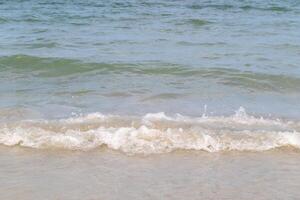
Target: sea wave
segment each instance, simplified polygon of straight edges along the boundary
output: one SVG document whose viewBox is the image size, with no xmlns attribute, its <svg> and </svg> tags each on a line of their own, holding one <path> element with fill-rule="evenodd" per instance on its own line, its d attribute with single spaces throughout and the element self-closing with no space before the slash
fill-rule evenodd
<svg viewBox="0 0 300 200">
<path fill-rule="evenodd" d="M 269 119 L 259 118 L 247 115 L 244 109 L 240 108 L 235 115 L 226 117 L 222 116 L 208 117 L 204 115 L 200 117 L 193 117 L 183 116 L 179 114 L 173 116 L 169 116 L 164 113 L 150 113 L 140 117 L 134 116 L 106 115 L 99 113 L 93 113 L 80 116 L 57 120 L 26 120 L 2 122 L 0 125 L 0 144 L 8 146 L 13 146 L 18 145 L 24 147 L 28 147 L 40 149 L 49 149 L 89 150 L 103 146 L 129 154 L 148 154 L 165 153 L 177 150 L 200 150 L 209 152 L 232 151 L 253 151 L 258 152 L 283 147 L 300 148 L 300 121 L 287 121 L 276 119 Z"/>
<path fill-rule="evenodd" d="M 244 88 L 253 91 L 266 91 L 288 93 L 300 93 L 299 84 L 300 86 L 300 79 L 298 75 L 280 74 L 274 74 L 251 71 L 245 71 L 237 69 L 221 68 L 212 67 L 208 68 L 202 67 L 189 67 L 173 63 L 150 62 L 148 63 L 89 63 L 74 59 L 58 58 L 47 58 L 24 55 L 15 55 L 13 56 L 0 57 L 0 71 L 10 72 L 23 75 L 21 77 L 28 75 L 31 77 L 44 78 L 54 78 L 76 76 L 86 74 L 92 76 L 111 74 L 131 74 L 145 76 L 166 76 L 198 79 L 198 78 L 215 81 L 220 84 L 235 87 Z"/>
<path fill-rule="evenodd" d="M 265 11 L 274 12 L 287 12 L 292 10 L 291 8 L 280 6 L 259 5 L 242 5 L 224 4 L 192 4 L 194 5 L 189 5 L 188 8 L 193 9 L 207 9 L 226 10 L 234 9 L 247 10 Z"/>
</svg>

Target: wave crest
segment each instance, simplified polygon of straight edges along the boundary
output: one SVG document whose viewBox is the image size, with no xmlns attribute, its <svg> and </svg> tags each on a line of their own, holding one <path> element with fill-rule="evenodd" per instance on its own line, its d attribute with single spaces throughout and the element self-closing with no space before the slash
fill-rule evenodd
<svg viewBox="0 0 300 200">
<path fill-rule="evenodd" d="M 247 115 L 242 107 L 235 115 L 228 117 L 209 117 L 203 116 L 198 118 L 183 116 L 178 114 L 174 116 L 168 116 L 163 113 L 148 114 L 142 117 L 107 115 L 96 113 L 66 119 L 56 120 L 29 120 L 14 122 L 8 122 L 0 124 L 0 144 L 11 146 L 18 145 L 26 147 L 39 148 L 58 148 L 76 150 L 85 150 L 94 149 L 103 146 L 130 154 L 149 154 L 170 152 L 176 150 L 203 150 L 208 152 L 231 151 L 235 150 L 240 151 L 263 151 L 288 146 L 296 148 L 300 148 L 300 124 L 296 121 L 286 121 L 258 118 Z"/>
</svg>

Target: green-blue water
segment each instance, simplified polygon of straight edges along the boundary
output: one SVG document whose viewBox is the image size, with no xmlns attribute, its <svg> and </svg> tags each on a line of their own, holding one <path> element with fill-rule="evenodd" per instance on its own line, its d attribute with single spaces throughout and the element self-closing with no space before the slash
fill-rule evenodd
<svg viewBox="0 0 300 200">
<path fill-rule="evenodd" d="M 82 1 L 77 0 L 61 1 L 13 0 L 15 1 L 0 1 L 0 108 L 14 108 L 19 107 L 38 111 L 53 117 L 75 113 L 101 112 L 110 113 L 142 114 L 161 111 L 194 115 L 203 114 L 205 105 L 212 114 L 229 114 L 243 105 L 249 112 L 264 116 L 271 114 L 277 117 L 299 117 L 300 105 L 300 2 L 296 0 L 281 1 L 277 0 L 257 1 L 174 1 L 162 0 L 140 1 L 128 0 L 98 1 L 94 0 Z"/>
<path fill-rule="evenodd" d="M 98 1 L 94 0 L 84 1 L 0 1 L 0 81 L 0 107 L 24 107 L 38 110 L 51 109 L 57 116 L 60 111 L 67 112 L 88 112 L 99 111 L 104 112 L 141 113 L 162 111 L 197 115 L 203 112 L 203 107 L 207 104 L 208 111 L 221 114 L 232 112 L 240 106 L 246 107 L 248 111 L 264 115 L 271 114 L 278 116 L 292 117 L 299 116 L 300 106 L 300 4 L 298 0 L 280 1 L 171 1 L 163 0 L 141 1 Z"/>
</svg>

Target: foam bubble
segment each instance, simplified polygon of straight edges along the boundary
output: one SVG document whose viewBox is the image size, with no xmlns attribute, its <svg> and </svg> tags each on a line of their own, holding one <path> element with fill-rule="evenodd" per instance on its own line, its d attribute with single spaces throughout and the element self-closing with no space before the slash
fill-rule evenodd
<svg viewBox="0 0 300 200">
<path fill-rule="evenodd" d="M 276 148 L 288 146 L 295 148 L 300 148 L 300 141 L 299 122 L 295 121 L 287 121 L 257 118 L 247 115 L 244 108 L 240 108 L 235 115 L 227 117 L 191 117 L 179 115 L 172 116 L 168 116 L 164 113 L 150 113 L 142 117 L 110 115 L 104 115 L 100 113 L 96 113 L 59 120 L 29 120 L 10 122 L 0 124 L 0 144 L 10 146 L 16 145 L 35 148 L 51 148 L 77 150 L 85 150 L 94 149 L 103 146 L 130 154 L 143 154 L 164 153 L 176 150 L 201 150 L 209 152 L 230 151 L 264 151 Z"/>
</svg>

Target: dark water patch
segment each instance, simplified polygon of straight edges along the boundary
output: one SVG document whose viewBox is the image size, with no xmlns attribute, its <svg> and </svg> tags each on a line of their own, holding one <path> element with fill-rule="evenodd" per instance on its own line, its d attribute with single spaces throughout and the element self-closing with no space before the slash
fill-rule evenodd
<svg viewBox="0 0 300 200">
<path fill-rule="evenodd" d="M 175 25 L 180 26 L 187 26 L 191 25 L 196 28 L 199 27 L 201 27 L 212 23 L 212 22 L 202 19 L 186 19 L 188 20 L 184 20 L 180 22 L 177 22 L 176 20 Z M 174 21 L 170 21 L 170 23 L 174 23 Z"/>
<path fill-rule="evenodd" d="M 276 11 L 281 12 L 286 12 L 291 10 L 289 9 L 284 7 L 280 7 L 274 6 L 273 7 L 265 8 L 264 10 Z"/>
<path fill-rule="evenodd" d="M 291 10 L 285 7 L 276 6 L 268 7 L 259 7 L 248 5 L 245 6 L 241 6 L 240 9 L 245 10 L 251 10 L 266 11 L 282 12 L 287 12 Z"/>
<path fill-rule="evenodd" d="M 234 6 L 229 4 L 212 4 L 206 5 L 194 4 L 189 6 L 188 7 L 188 8 L 195 9 L 202 9 L 211 8 L 221 10 L 226 10 L 234 8 Z"/>
<path fill-rule="evenodd" d="M 196 4 L 188 6 L 188 8 L 193 9 L 205 9 L 210 8 L 220 10 L 224 10 L 235 9 L 250 10 L 266 11 L 281 12 L 287 12 L 292 10 L 288 8 L 281 6 L 268 6 L 264 7 L 260 6 L 246 5 L 242 6 L 227 4 Z"/>
<path fill-rule="evenodd" d="M 131 8 L 135 6 L 131 3 L 127 1 L 128 2 L 124 1 L 125 2 L 121 1 L 123 2 L 113 2 L 111 6 L 113 8 Z"/>
<path fill-rule="evenodd" d="M 98 16 L 94 14 L 90 13 L 83 15 L 76 14 L 72 15 L 65 15 L 64 18 L 67 18 L 69 20 L 91 20 L 97 18 Z"/>
<path fill-rule="evenodd" d="M 271 49 L 272 48 L 282 50 L 289 50 L 296 51 L 300 51 L 300 44 L 293 43 L 295 44 L 287 43 L 282 43 L 284 44 L 279 44 L 275 45 L 271 44 L 273 45 L 269 45 Z"/>
<path fill-rule="evenodd" d="M 170 100 L 174 99 L 173 100 L 184 97 L 185 96 L 187 95 L 176 93 L 160 93 L 162 94 L 153 95 L 145 98 L 140 101 L 146 101 L 161 100 Z"/>
<path fill-rule="evenodd" d="M 50 42 L 48 43 L 35 43 L 28 45 L 27 44 L 28 48 L 32 49 L 47 48 L 54 48 L 59 46 L 60 45 L 54 42 Z"/>
<path fill-rule="evenodd" d="M 5 18 L 1 17 L 0 18 L 0 24 L 3 24 L 8 22 L 9 20 Z"/>
<path fill-rule="evenodd" d="M 191 19 L 186 21 L 196 27 L 198 27 L 206 25 L 212 23 L 210 21 L 199 19 Z"/>
<path fill-rule="evenodd" d="M 23 22 L 27 23 L 39 23 L 48 21 L 36 16 L 23 16 L 19 18 L 9 19 L 7 19 L 7 23 L 8 22 L 25 23 Z"/>
<path fill-rule="evenodd" d="M 65 5 L 65 2 L 63 1 L 48 1 L 44 2 L 38 2 L 39 5 Z"/>
<path fill-rule="evenodd" d="M 114 98 L 115 97 L 116 98 L 123 97 L 123 98 L 132 96 L 130 93 L 126 92 L 109 92 L 111 93 L 106 93 L 102 95 L 106 97 L 110 97 Z"/>
<path fill-rule="evenodd" d="M 241 6 L 240 8 L 244 10 L 250 10 L 255 9 L 257 8 L 249 5 L 245 5 L 247 6 Z"/>
<path fill-rule="evenodd" d="M 32 29 L 32 33 L 37 34 L 42 33 L 44 33 L 50 30 L 46 28 L 38 28 L 36 29 Z"/>
<path fill-rule="evenodd" d="M 85 26 L 89 25 L 89 23 L 81 22 L 70 22 L 71 25 L 78 26 L 84 26 L 87 25 Z"/>
<path fill-rule="evenodd" d="M 186 68 L 179 65 L 167 64 L 161 64 L 161 66 L 151 66 L 151 65 L 146 68 L 142 68 L 137 71 L 138 73 L 150 75 L 174 75 L 182 73 L 186 70 Z"/>
<path fill-rule="evenodd" d="M 103 46 L 107 44 L 108 43 L 102 42 L 97 42 L 92 45 L 99 46 Z"/>
<path fill-rule="evenodd" d="M 224 42 L 214 42 L 216 43 L 212 42 L 198 42 L 184 41 L 180 41 L 176 43 L 176 44 L 184 46 L 222 46 L 227 44 Z"/>
<path fill-rule="evenodd" d="M 85 1 L 79 1 L 81 2 L 76 2 L 76 4 L 74 5 L 81 7 L 88 7 L 101 8 L 106 6 L 104 3 L 100 2 L 92 2 L 88 1 L 84 2 Z"/>
<path fill-rule="evenodd" d="M 15 21 L 22 22 L 26 22 L 31 23 L 40 22 L 44 21 L 40 18 L 42 17 L 31 15 L 27 15 L 25 16 L 24 16 L 20 19 L 19 19 Z"/>
<path fill-rule="evenodd" d="M 81 90 L 71 92 L 66 90 L 67 91 L 59 91 L 54 93 L 55 96 L 73 96 L 71 97 L 77 96 L 75 97 L 84 96 L 90 95 L 96 92 L 94 90 L 84 89 L 79 89 Z"/>
<path fill-rule="evenodd" d="M 166 17 L 172 16 L 174 14 L 168 13 L 162 13 L 161 16 Z"/>
<path fill-rule="evenodd" d="M 160 1 L 162 2 L 155 1 L 157 2 L 143 1 L 145 2 L 141 2 L 140 5 L 140 6 L 145 7 L 167 7 L 171 5 L 166 2 Z"/>
</svg>

